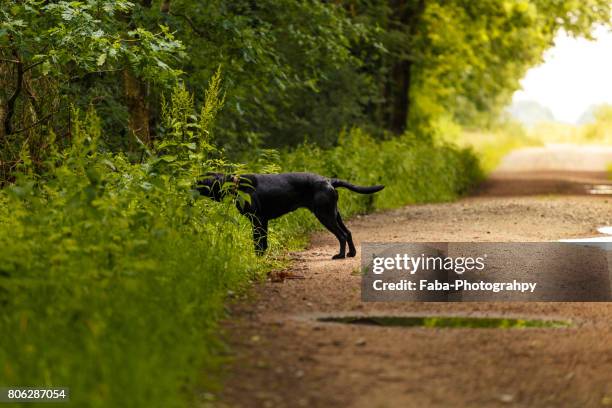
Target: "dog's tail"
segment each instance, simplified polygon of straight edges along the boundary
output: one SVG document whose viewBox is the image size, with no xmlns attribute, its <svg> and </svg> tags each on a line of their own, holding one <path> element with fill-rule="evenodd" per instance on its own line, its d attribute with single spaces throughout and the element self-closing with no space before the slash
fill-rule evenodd
<svg viewBox="0 0 612 408">
<path fill-rule="evenodd" d="M 375 193 L 383 189 L 385 185 L 365 186 L 357 186 L 350 183 L 346 181 L 338 179 L 331 179 L 330 182 L 334 188 L 338 187 L 342 187 L 361 194 L 370 194 Z"/>
</svg>

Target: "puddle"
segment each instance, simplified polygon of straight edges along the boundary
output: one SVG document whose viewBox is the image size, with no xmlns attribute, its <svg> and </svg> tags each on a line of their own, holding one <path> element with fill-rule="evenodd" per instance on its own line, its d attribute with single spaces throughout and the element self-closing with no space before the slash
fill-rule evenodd
<svg viewBox="0 0 612 408">
<path fill-rule="evenodd" d="M 612 227 L 608 226 L 603 226 L 605 227 L 601 227 L 597 228 L 597 231 L 601 233 L 601 234 L 612 235 Z"/>
<path fill-rule="evenodd" d="M 604 234 L 604 236 L 590 237 L 586 238 L 564 239 L 559 240 L 559 242 L 564 242 L 571 243 L 580 244 L 588 246 L 596 246 L 608 251 L 612 251 L 612 227 L 608 226 L 598 227 L 597 230 L 599 233 Z"/>
<path fill-rule="evenodd" d="M 542 328 L 565 328 L 571 326 L 570 322 L 565 321 L 521 319 L 513 318 L 463 317 L 419 316 L 401 317 L 403 316 L 343 316 L 341 317 L 325 317 L 316 319 L 321 322 L 365 325 L 395 327 L 415 327 L 438 328 L 486 328 L 509 329 Z"/>
<path fill-rule="evenodd" d="M 612 195 L 612 185 L 607 184 L 604 184 L 600 185 L 594 185 L 586 188 L 588 194 L 597 195 Z"/>
</svg>

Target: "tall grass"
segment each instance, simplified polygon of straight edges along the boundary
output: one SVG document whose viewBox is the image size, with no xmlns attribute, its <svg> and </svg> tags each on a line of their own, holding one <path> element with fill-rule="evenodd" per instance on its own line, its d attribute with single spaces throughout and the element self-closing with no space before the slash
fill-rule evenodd
<svg viewBox="0 0 612 408">
<path fill-rule="evenodd" d="M 71 388 L 74 406 L 84 407 L 157 406 L 162 407 L 185 406 L 185 400 L 201 381 L 199 367 L 213 368 L 218 362 L 215 323 L 223 312 L 223 301 L 227 291 L 241 289 L 265 264 L 253 258 L 248 228 L 233 216 L 229 204 L 213 206 L 202 200 L 194 201 L 187 191 L 176 187 L 171 180 L 149 176 L 141 169 L 113 161 L 119 172 L 114 184 L 106 179 L 96 186 L 85 175 L 75 176 L 82 184 L 80 189 L 73 181 L 48 182 L 43 191 L 27 185 L 15 186 L 3 196 L 3 211 L 0 232 L 0 316 L 0 384 L 18 386 L 66 386 Z"/>
<path fill-rule="evenodd" d="M 479 157 L 483 170 L 487 173 L 495 169 L 505 155 L 516 149 L 532 146 L 541 146 L 545 144 L 573 144 L 608 145 L 612 144 L 612 105 L 601 105 L 593 110 L 593 117 L 589 122 L 578 125 L 555 122 L 541 122 L 529 128 L 525 128 L 517 122 L 506 119 L 488 129 L 466 130 L 449 121 L 440 121 L 437 126 L 440 137 L 459 146 L 471 148 Z"/>
<path fill-rule="evenodd" d="M 98 144 L 100 132 L 93 112 L 75 125 L 73 146 L 48 158 L 45 175 L 33 174 L 24 155 L 18 181 L 0 192 L 0 386 L 70 386 L 73 407 L 180 407 L 196 405 L 198 392 L 214 385 L 216 367 L 223 362 L 223 346 L 217 326 L 228 294 L 240 292 L 274 265 L 274 255 L 282 255 L 289 246 L 304 242 L 305 233 L 318 226 L 313 216 L 301 210 L 272 224 L 272 256 L 258 258 L 253 254 L 250 228 L 246 220 L 238 215 L 231 200 L 219 203 L 199 198 L 192 188 L 199 173 L 215 168 L 259 168 L 265 170 L 312 171 L 362 184 L 384 183 L 388 188 L 372 197 L 342 191 L 341 209 L 347 216 L 411 203 L 450 200 L 467 191 L 480 176 L 478 162 L 470 151 L 458 149 L 450 145 L 419 141 L 408 136 L 379 143 L 357 129 L 345 134 L 337 148 L 323 150 L 308 145 L 280 154 L 270 152 L 243 166 L 228 165 L 209 143 L 209 127 L 217 108 L 209 106 L 196 114 L 185 91 L 179 88 L 165 106 L 165 139 L 147 153 L 151 156 L 141 164 L 132 164 L 120 154 L 104 153 Z M 218 96 L 208 95 L 211 103 L 220 103 Z"/>
<path fill-rule="evenodd" d="M 490 173 L 499 165 L 501 161 L 510 151 L 529 146 L 539 146 L 543 144 L 543 140 L 527 130 L 518 123 L 510 121 L 505 121 L 498 124 L 487 129 L 470 129 L 452 128 L 441 135 L 444 139 L 456 144 L 462 147 L 472 149 L 479 159 L 484 173 Z"/>
<path fill-rule="evenodd" d="M 547 143 L 597 144 L 598 145 L 608 145 L 612 144 L 612 105 L 603 104 L 593 109 L 593 115 L 591 120 L 585 123 L 578 125 L 568 124 L 553 122 L 544 122 L 538 124 L 529 130 L 529 134 L 533 137 Z"/>
</svg>

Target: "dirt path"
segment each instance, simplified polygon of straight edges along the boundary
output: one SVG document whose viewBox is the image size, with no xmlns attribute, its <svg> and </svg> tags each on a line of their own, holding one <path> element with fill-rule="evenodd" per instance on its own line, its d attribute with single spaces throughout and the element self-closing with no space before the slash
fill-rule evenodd
<svg viewBox="0 0 612 408">
<path fill-rule="evenodd" d="M 360 297 L 359 258 L 337 261 L 329 260 L 338 245 L 329 233 L 314 234 L 309 250 L 296 254 L 292 272 L 303 275 L 305 279 L 258 285 L 253 300 L 235 305 L 233 319 L 226 324 L 235 355 L 219 405 L 233 407 L 480 407 L 484 406 L 591 407 L 612 406 L 612 303 L 362 303 Z M 495 174 L 477 196 L 448 204 L 419 205 L 353 219 L 349 224 L 356 241 L 408 242 L 413 241 L 534 241 L 597 235 L 596 227 L 612 224 L 612 197 L 605 195 L 570 195 L 520 196 L 524 193 L 533 194 L 529 183 L 540 183 L 541 169 L 530 169 L 530 176 L 518 168 Z M 317 323 L 316 316 L 351 313 L 542 317 L 570 319 L 576 324 L 568 329 L 531 329 L 527 330 L 392 328 Z M 515 186 L 510 190 L 504 185 L 509 179 Z M 582 170 L 569 169 L 576 178 Z M 555 193 L 577 193 L 572 188 Z M 551 193 L 540 185 L 541 193 Z"/>
</svg>

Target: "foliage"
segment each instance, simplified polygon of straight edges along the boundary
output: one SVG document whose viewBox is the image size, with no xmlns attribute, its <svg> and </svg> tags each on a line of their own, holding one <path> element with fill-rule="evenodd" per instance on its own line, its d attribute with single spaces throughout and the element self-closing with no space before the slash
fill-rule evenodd
<svg viewBox="0 0 612 408">
<path fill-rule="evenodd" d="M 577 125 L 550 121 L 541 121 L 535 124 L 523 132 L 527 138 L 540 144 L 545 143 L 595 144 L 607 145 L 612 144 L 612 106 L 604 104 L 597 106 L 590 107 L 588 114 L 584 116 L 582 123 Z"/>
<path fill-rule="evenodd" d="M 218 64 L 222 64 L 227 88 L 227 103 L 219 118 L 219 141 L 230 152 L 260 145 L 277 146 L 295 145 L 307 138 L 327 146 L 334 142 L 341 127 L 358 119 L 361 115 L 360 100 L 369 87 L 368 79 L 354 70 L 360 66 L 360 60 L 351 53 L 350 44 L 365 35 L 365 28 L 351 22 L 340 7 L 325 2 L 282 0 L 267 0 L 255 2 L 249 0 L 196 2 L 189 0 L 175 0 L 168 21 L 177 30 L 189 51 L 190 58 L 183 70 L 190 72 L 186 83 L 195 86 L 210 75 Z"/>
<path fill-rule="evenodd" d="M 205 93 L 204 103 L 198 115 L 195 111 L 193 95 L 188 92 L 182 84 L 174 88 L 168 103 L 162 97 L 162 126 L 160 130 L 163 136 L 155 145 L 156 158 L 153 162 L 159 165 L 163 164 L 166 170 L 172 168 L 174 172 L 180 173 L 190 169 L 193 177 L 203 173 L 203 169 L 200 165 L 210 159 L 212 154 L 218 152 L 211 142 L 212 129 L 216 115 L 223 106 L 224 98 L 221 94 L 221 73 L 218 69 L 210 81 L 209 86 Z M 222 162 L 216 162 L 217 166 Z"/>
<path fill-rule="evenodd" d="M 580 132 L 584 141 L 592 143 L 612 143 L 612 105 L 602 105 L 597 108 L 594 113 L 594 120 L 592 123 L 588 123 L 582 126 Z"/>
<path fill-rule="evenodd" d="M 471 126 L 491 124 L 528 68 L 538 62 L 560 27 L 572 34 L 588 36 L 595 23 L 609 24 L 610 3 L 606 0 L 570 1 L 535 0 L 425 1 L 342 0 L 333 2 L 282 0 L 213 0 L 204 2 L 189 0 L 141 0 L 137 2 L 96 0 L 42 3 L 35 0 L 9 0 L 0 12 L 0 116 L 6 147 L 2 148 L 5 180 L 15 168 L 17 155 L 26 139 L 33 162 L 39 164 L 49 146 L 45 127 L 52 127 L 57 136 L 52 143 L 65 145 L 70 138 L 70 103 L 84 110 L 92 103 L 102 119 L 104 144 L 110 151 L 124 151 L 133 162 L 141 157 L 143 143 L 149 149 L 165 135 L 161 95 L 179 80 L 187 90 L 200 89 L 221 64 L 225 79 L 226 104 L 219 116 L 214 142 L 235 159 L 251 149 L 294 147 L 306 141 L 325 147 L 335 146 L 338 134 L 346 127 L 362 127 L 378 139 L 407 130 L 422 138 L 431 138 L 441 117 Z M 204 95 L 196 95 L 196 102 L 202 102 Z"/>
<path fill-rule="evenodd" d="M 479 159 L 482 168 L 485 173 L 493 171 L 501 161 L 510 151 L 529 146 L 537 146 L 542 145 L 544 141 L 532 133 L 525 130 L 519 123 L 507 120 L 485 129 L 473 130 L 457 129 L 455 133 L 445 138 L 448 141 L 464 147 L 472 149 Z"/>
<path fill-rule="evenodd" d="M 62 137 L 53 139 L 53 144 L 61 146 L 68 144 L 70 137 L 70 108 L 75 104 L 84 110 L 92 102 L 103 115 L 105 124 L 112 124 L 117 110 L 126 110 L 118 100 L 123 92 L 113 92 L 127 70 L 143 80 L 158 84 L 169 84 L 180 74 L 179 70 L 170 66 L 169 62 L 182 54 L 182 45 L 165 26 L 154 26 L 151 30 L 133 25 L 130 18 L 135 5 L 127 1 L 88 0 L 69 2 L 42 2 L 35 0 L 7 0 L 0 9 L 0 144 L 1 179 L 6 180 L 17 162 L 17 154 L 27 140 L 30 154 L 35 164 L 40 164 L 51 145 L 46 138 L 49 128 Z M 124 141 L 114 139 L 105 141 L 111 146 L 123 145 Z"/>
<path fill-rule="evenodd" d="M 483 0 L 477 1 L 454 0 L 450 1 L 429 2 L 423 13 L 422 26 L 417 35 L 417 55 L 414 68 L 413 103 L 410 119 L 415 127 L 423 123 L 430 125 L 429 119 L 449 115 L 464 125 L 490 125 L 498 116 L 502 108 L 509 103 L 513 92 L 519 88 L 519 80 L 524 77 L 527 69 L 540 62 L 544 51 L 552 45 L 554 37 L 560 28 L 564 28 L 573 35 L 589 35 L 594 22 L 609 23 L 610 5 L 608 1 L 591 0 L 586 2 L 570 1 Z"/>
<path fill-rule="evenodd" d="M 543 51 L 550 46 L 557 31 L 562 28 L 574 35 L 589 35 L 594 23 L 609 24 L 610 3 L 604 0 L 574 1 L 527 0 L 439 1 L 411 0 L 400 1 L 366 0 L 345 0 L 341 2 L 353 22 L 366 28 L 367 34 L 352 46 L 353 53 L 363 62 L 356 71 L 366 74 L 376 86 L 375 92 L 362 93 L 364 111 L 369 123 L 399 135 L 407 129 L 418 136 L 428 138 L 435 130 L 435 123 L 444 116 L 465 125 L 474 126 L 488 125 L 496 119 L 501 109 L 509 100 L 527 69 L 540 61 Z"/>
</svg>

